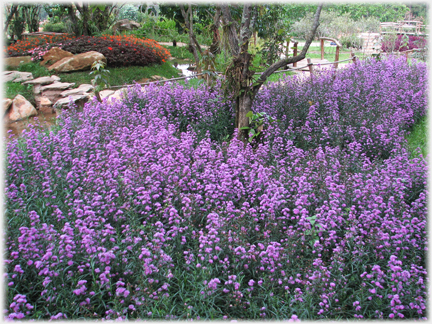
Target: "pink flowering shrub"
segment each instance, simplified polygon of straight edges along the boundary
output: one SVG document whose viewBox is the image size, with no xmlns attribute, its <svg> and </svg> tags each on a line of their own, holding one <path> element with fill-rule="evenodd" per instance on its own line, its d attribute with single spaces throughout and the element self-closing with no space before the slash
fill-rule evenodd
<svg viewBox="0 0 432 324">
<path fill-rule="evenodd" d="M 246 146 L 235 137 L 226 143 L 210 123 L 227 122 L 217 112 L 223 110 L 232 115 L 231 104 L 223 101 L 222 90 L 187 89 L 179 85 L 149 86 L 143 92 L 139 86 L 130 89 L 123 103 L 91 102 L 79 114 L 72 108 L 61 115 L 58 130 L 44 134 L 31 127 L 20 140 L 12 140 L 7 145 L 6 205 L 7 229 L 6 249 L 7 317 L 33 319 L 258 319 L 265 318 L 290 320 L 352 318 L 379 319 L 424 319 L 426 311 L 426 160 L 422 157 L 410 159 L 403 136 L 426 108 L 426 67 L 420 64 L 404 65 L 411 73 L 401 73 L 402 60 L 364 62 L 339 73 L 334 83 L 329 84 L 329 75 L 318 76 L 312 83 L 300 84 L 288 79 L 287 84 L 271 85 L 258 94 L 255 109 L 279 118 L 281 122 L 267 129 L 261 142 Z M 387 83 L 375 85 L 372 76 Z"/>
</svg>

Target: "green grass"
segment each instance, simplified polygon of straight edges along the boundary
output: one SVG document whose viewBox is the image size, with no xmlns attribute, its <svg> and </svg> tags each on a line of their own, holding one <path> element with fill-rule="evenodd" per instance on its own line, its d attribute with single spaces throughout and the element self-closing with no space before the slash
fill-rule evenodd
<svg viewBox="0 0 432 324">
<path fill-rule="evenodd" d="M 39 63 L 35 62 L 29 62 L 31 63 L 27 63 L 19 65 L 19 67 L 13 67 L 7 66 L 5 67 L 5 71 L 14 71 L 27 72 L 31 72 L 34 78 L 36 78 L 44 76 L 49 76 L 55 73 L 49 71 L 46 67 L 41 66 Z"/>
<path fill-rule="evenodd" d="M 36 104 L 33 91 L 33 85 L 24 85 L 18 82 L 6 82 L 4 85 L 4 96 L 5 98 L 14 99 L 16 95 L 20 94 L 25 97 L 28 101 L 34 105 Z"/>
<path fill-rule="evenodd" d="M 175 46 L 177 47 L 171 46 L 163 46 L 166 48 L 170 51 L 172 57 L 174 57 L 178 59 L 189 59 L 194 60 L 194 58 L 193 54 L 188 51 L 186 46 Z"/>
<path fill-rule="evenodd" d="M 408 142 L 408 146 L 412 157 L 416 157 L 419 156 L 418 148 L 420 148 L 420 152 L 425 158 L 428 152 L 427 148 L 428 126 L 427 116 L 423 116 L 414 126 L 411 132 L 406 138 Z"/>
</svg>

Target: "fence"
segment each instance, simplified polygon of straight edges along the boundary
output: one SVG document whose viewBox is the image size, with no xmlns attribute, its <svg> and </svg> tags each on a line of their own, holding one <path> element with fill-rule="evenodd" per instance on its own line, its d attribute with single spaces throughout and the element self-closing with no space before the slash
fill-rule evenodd
<svg viewBox="0 0 432 324">
<path fill-rule="evenodd" d="M 351 58 L 334 62 L 322 63 L 320 63 L 316 64 L 312 63 L 310 59 L 307 59 L 308 64 L 304 66 L 288 69 L 275 71 L 274 73 L 279 73 L 292 71 L 299 70 L 306 68 L 308 68 L 308 70 L 311 74 L 312 76 L 313 70 L 313 66 L 315 65 L 319 66 L 332 64 L 333 65 L 335 70 L 337 69 L 338 65 L 338 63 L 340 63 L 353 60 L 353 63 L 356 63 L 357 56 L 352 52 L 351 53 Z M 148 85 L 153 83 L 174 81 L 197 77 L 203 75 L 207 74 L 205 73 L 198 73 L 190 76 L 187 76 L 169 79 L 163 80 L 159 80 L 148 82 L 143 83 L 139 83 L 137 84 L 144 85 Z M 120 88 L 125 87 L 130 85 L 123 85 L 121 86 L 111 86 L 110 89 L 116 88 Z M 256 75 L 260 75 L 264 73 L 265 72 L 258 72 L 254 74 Z M 215 73 L 218 74 L 222 74 L 224 73 L 218 72 Z M 296 64 L 295 62 L 293 65 Z"/>
</svg>

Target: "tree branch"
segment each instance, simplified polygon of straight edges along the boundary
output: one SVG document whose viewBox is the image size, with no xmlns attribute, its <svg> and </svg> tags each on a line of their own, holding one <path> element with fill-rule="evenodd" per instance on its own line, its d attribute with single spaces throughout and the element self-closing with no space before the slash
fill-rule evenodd
<svg viewBox="0 0 432 324">
<path fill-rule="evenodd" d="M 296 56 L 292 57 L 286 58 L 275 63 L 268 68 L 260 77 L 257 81 L 258 85 L 254 86 L 254 92 L 256 93 L 269 76 L 273 73 L 280 68 L 289 64 L 297 62 L 305 58 L 305 56 L 309 47 L 312 42 L 319 24 L 319 18 L 320 14 L 323 4 L 321 3 L 318 7 L 314 17 L 314 19 L 312 27 L 305 44 L 300 54 Z"/>
</svg>

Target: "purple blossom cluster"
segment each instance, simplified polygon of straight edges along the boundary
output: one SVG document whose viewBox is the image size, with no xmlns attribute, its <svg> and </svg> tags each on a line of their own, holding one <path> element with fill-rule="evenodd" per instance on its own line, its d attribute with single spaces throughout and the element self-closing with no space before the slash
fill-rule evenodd
<svg viewBox="0 0 432 324">
<path fill-rule="evenodd" d="M 267 112 L 282 121 L 267 129 L 260 143 L 246 146 L 234 136 L 230 142 L 213 140 L 211 134 L 212 124 L 221 119 L 220 110 L 232 117 L 232 104 L 223 101 L 222 90 L 187 89 L 177 84 L 130 88 L 123 102 L 89 102 L 79 114 L 72 108 L 61 115 L 58 129 L 44 134 L 31 127 L 19 140 L 11 140 L 7 145 L 6 207 L 7 225 L 6 274 L 8 285 L 6 314 L 8 318 L 128 319 L 141 318 L 180 319 L 276 318 L 294 321 L 301 319 L 363 318 L 376 319 L 425 318 L 427 273 L 425 264 L 426 250 L 426 160 L 422 157 L 411 159 L 405 147 L 403 135 L 426 108 L 426 67 L 420 64 L 408 65 L 399 60 L 362 62 L 339 73 L 333 82 L 330 75 L 316 76 L 312 82 L 300 83 L 295 78 L 266 87 L 258 96 L 254 110 Z"/>
</svg>

